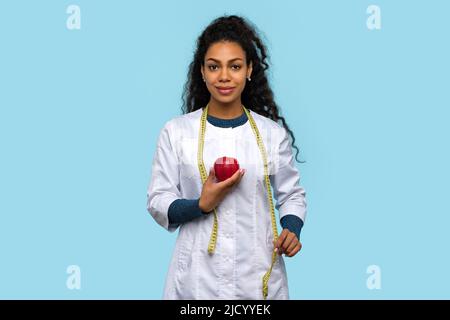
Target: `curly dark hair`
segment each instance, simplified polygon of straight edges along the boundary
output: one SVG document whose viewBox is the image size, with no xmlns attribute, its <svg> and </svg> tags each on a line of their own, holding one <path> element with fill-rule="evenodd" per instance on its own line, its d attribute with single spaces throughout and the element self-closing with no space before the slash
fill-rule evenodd
<svg viewBox="0 0 450 320">
<path fill-rule="evenodd" d="M 293 133 L 289 128 L 284 118 L 279 113 L 279 109 L 274 100 L 274 96 L 269 84 L 266 73 L 269 67 L 268 61 L 268 56 L 266 47 L 259 37 L 256 26 L 252 24 L 242 17 L 234 15 L 226 15 L 217 18 L 210 23 L 197 39 L 197 47 L 194 54 L 193 60 L 189 66 L 187 80 L 184 86 L 182 97 L 183 103 L 182 110 L 183 114 L 195 111 L 206 106 L 210 99 L 210 94 L 204 83 L 200 69 L 204 64 L 204 58 L 209 47 L 213 44 L 222 41 L 227 41 L 234 42 L 240 45 L 246 54 L 247 65 L 252 61 L 253 69 L 251 77 L 253 81 L 247 82 L 241 96 L 241 102 L 245 107 L 278 123 L 281 122 L 284 127 L 290 135 L 292 139 L 292 145 L 297 151 L 295 158 L 297 162 L 304 163 L 303 161 L 298 161 L 297 156 L 300 150 L 294 145 L 295 139 Z"/>
</svg>

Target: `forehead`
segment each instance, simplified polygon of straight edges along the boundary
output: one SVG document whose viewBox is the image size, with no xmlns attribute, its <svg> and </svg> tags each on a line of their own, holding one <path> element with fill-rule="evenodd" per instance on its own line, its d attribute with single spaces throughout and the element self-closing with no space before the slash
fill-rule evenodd
<svg viewBox="0 0 450 320">
<path fill-rule="evenodd" d="M 245 52 L 239 44 L 235 42 L 225 41 L 220 41 L 222 42 L 217 42 L 211 45 L 208 49 L 205 56 L 205 60 L 209 58 L 214 58 L 214 59 L 226 61 L 232 58 L 238 58 L 245 59 Z"/>
</svg>

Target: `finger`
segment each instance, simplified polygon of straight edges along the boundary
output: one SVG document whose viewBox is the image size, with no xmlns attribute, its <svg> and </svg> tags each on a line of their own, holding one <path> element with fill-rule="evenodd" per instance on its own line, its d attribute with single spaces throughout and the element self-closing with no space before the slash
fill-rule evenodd
<svg viewBox="0 0 450 320">
<path fill-rule="evenodd" d="M 298 244 L 299 242 L 296 236 L 295 237 L 295 234 L 293 239 L 285 251 L 285 253 L 289 255 Z"/>
<path fill-rule="evenodd" d="M 275 252 L 276 252 L 280 250 L 280 247 L 283 242 L 288 234 L 288 230 L 287 229 L 283 229 L 283 230 L 276 242 L 274 246 L 275 248 Z"/>
<path fill-rule="evenodd" d="M 231 188 L 243 174 L 240 170 L 237 170 L 231 177 L 222 182 L 224 188 L 226 188 L 231 189 Z"/>
<path fill-rule="evenodd" d="M 280 251 L 281 250 L 284 242 L 289 234 L 289 230 L 287 229 L 283 229 L 278 239 L 277 243 L 277 247 Z"/>
<path fill-rule="evenodd" d="M 239 179 L 238 177 L 238 182 L 241 180 L 244 175 L 246 171 L 245 169 L 240 169 L 239 172 L 240 170 Z"/>
<path fill-rule="evenodd" d="M 292 232 L 288 232 L 288 234 L 285 240 L 282 245 L 282 252 L 285 253 L 293 240 L 296 238 L 295 234 Z"/>
<path fill-rule="evenodd" d="M 240 173 L 239 174 L 239 170 L 237 170 L 233 175 L 225 180 L 221 181 L 220 184 L 225 188 L 229 187 L 233 185 L 234 181 Z"/>
<path fill-rule="evenodd" d="M 293 252 L 289 252 L 291 253 L 286 256 L 291 257 L 295 256 L 300 250 L 301 250 L 302 246 L 300 242 L 299 242 L 292 251 Z"/>
<path fill-rule="evenodd" d="M 243 171 L 238 175 L 237 179 L 236 179 L 231 187 L 233 188 L 240 183 L 241 180 L 244 175 L 245 171 Z"/>
<path fill-rule="evenodd" d="M 212 181 L 214 181 L 215 175 L 214 167 L 211 167 L 209 171 L 209 174 L 207 180 Z"/>
<path fill-rule="evenodd" d="M 232 178 L 232 185 L 234 185 L 240 181 L 240 180 L 243 176 L 245 172 L 245 169 L 240 169 L 236 171 L 231 178 Z"/>
</svg>

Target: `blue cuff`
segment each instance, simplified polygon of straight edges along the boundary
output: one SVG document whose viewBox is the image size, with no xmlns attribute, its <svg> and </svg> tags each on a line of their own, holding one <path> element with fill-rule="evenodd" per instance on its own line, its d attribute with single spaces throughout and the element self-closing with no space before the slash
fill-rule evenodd
<svg viewBox="0 0 450 320">
<path fill-rule="evenodd" d="M 180 224 L 187 222 L 204 215 L 207 212 L 203 212 L 199 207 L 199 198 L 197 199 L 178 199 L 172 202 L 169 207 L 168 211 L 169 225 L 172 227 L 176 227 Z"/>
<path fill-rule="evenodd" d="M 304 223 L 302 219 L 295 215 L 290 214 L 286 214 L 280 221 L 281 226 L 282 224 L 283 229 L 287 229 L 295 234 L 296 234 L 297 238 L 300 239 L 300 233 Z"/>
</svg>

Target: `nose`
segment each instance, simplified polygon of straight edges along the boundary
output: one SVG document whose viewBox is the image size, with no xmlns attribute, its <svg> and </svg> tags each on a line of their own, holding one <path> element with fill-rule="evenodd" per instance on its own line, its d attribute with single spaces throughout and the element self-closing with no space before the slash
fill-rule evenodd
<svg viewBox="0 0 450 320">
<path fill-rule="evenodd" d="M 229 81 L 229 78 L 227 68 L 222 68 L 219 76 L 219 81 L 221 82 L 225 82 Z"/>
</svg>

